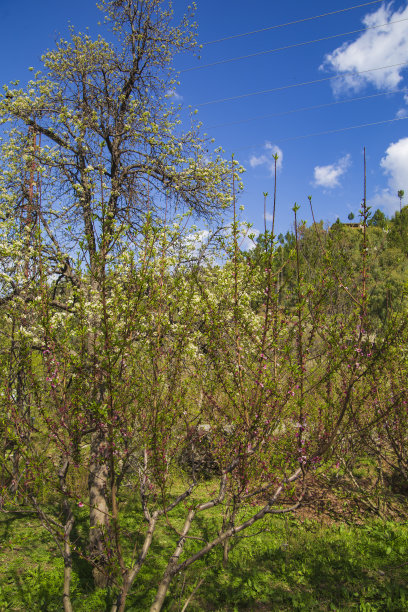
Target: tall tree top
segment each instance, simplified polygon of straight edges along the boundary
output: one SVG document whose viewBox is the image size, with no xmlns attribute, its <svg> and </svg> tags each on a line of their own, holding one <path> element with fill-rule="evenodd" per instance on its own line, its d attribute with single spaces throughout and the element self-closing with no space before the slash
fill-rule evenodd
<svg viewBox="0 0 408 612">
<path fill-rule="evenodd" d="M 136 231 L 148 210 L 157 217 L 168 215 L 171 207 L 181 207 L 207 217 L 219 212 L 230 204 L 231 165 L 209 151 L 206 139 L 200 135 L 199 125 L 192 123 L 190 129 L 183 129 L 171 96 L 177 81 L 171 67 L 175 53 L 190 51 L 195 45 L 195 29 L 191 9 L 178 25 L 174 25 L 171 5 L 159 0 L 102 0 L 100 7 L 114 36 L 112 42 L 72 30 L 70 40 L 59 40 L 54 48 L 43 55 L 44 72 L 36 73 L 25 89 L 6 86 L 0 104 L 0 118 L 12 125 L 3 153 L 3 199 L 10 191 L 10 181 L 15 195 L 14 206 L 23 206 L 27 198 L 27 175 L 34 172 L 41 186 L 41 218 L 52 246 L 65 250 L 81 243 L 90 264 L 101 250 L 107 252 L 117 241 L 117 232 Z"/>
</svg>

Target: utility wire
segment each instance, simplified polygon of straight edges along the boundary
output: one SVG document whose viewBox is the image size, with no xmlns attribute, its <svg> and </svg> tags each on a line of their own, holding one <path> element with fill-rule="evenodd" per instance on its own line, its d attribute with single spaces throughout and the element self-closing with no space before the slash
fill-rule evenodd
<svg viewBox="0 0 408 612">
<path fill-rule="evenodd" d="M 180 70 L 180 73 L 184 73 L 194 71 L 242 60 L 256 57 L 299 47 L 308 45 L 341 37 L 360 33 L 403 22 L 408 21 L 408 17 L 403 19 L 397 20 L 382 24 L 359 29 L 328 36 L 284 46 L 272 49 L 257 52 L 250 54 L 224 59 L 209 63 L 195 66 Z"/>
<path fill-rule="evenodd" d="M 404 88 L 364 96 L 356 97 L 338 101 L 295 109 L 260 116 L 256 116 L 236 121 L 207 126 L 206 129 L 214 129 L 229 126 L 239 125 L 257 120 L 261 120 L 293 114 L 312 110 L 316 110 L 333 106 L 350 103 L 356 101 L 360 101 L 387 95 L 392 95 L 398 93 L 404 93 L 408 92 L 408 88 Z"/>
<path fill-rule="evenodd" d="M 368 123 L 350 126 L 342 128 L 312 133 L 308 134 L 282 138 L 276 139 L 280 144 L 284 142 L 305 139 L 318 136 L 327 135 L 349 131 L 366 127 L 369 127 L 387 124 L 408 119 L 408 115 L 407 117 L 399 117 L 391 119 Z M 261 146 L 258 143 L 237 149 L 234 149 L 234 153 L 235 152 L 241 151 Z"/>
<path fill-rule="evenodd" d="M 376 122 L 366 123 L 342 128 L 314 133 L 290 137 L 285 138 L 280 140 L 280 142 L 285 142 L 289 141 L 294 140 L 304 139 L 317 136 L 326 135 L 348 131 L 361 128 L 381 125 L 404 120 L 408 119 L 408 115 L 407 117 L 397 117 L 392 119 L 384 120 Z"/>
<path fill-rule="evenodd" d="M 353 10 L 359 8 L 379 3 L 384 0 L 373 0 L 373 1 L 334 11 L 325 13 L 288 22 L 280 24 L 274 25 L 259 29 L 251 31 L 233 35 L 201 43 L 202 46 L 213 44 L 254 34 L 263 32 L 292 25 L 333 15 Z"/>
<path fill-rule="evenodd" d="M 384 66 L 361 71 L 346 72 L 341 74 L 337 74 L 332 76 L 305 82 L 291 84 L 260 91 L 243 94 L 235 96 L 212 100 L 194 105 L 197 107 L 201 107 L 219 103 L 228 102 L 246 98 L 258 95 L 261 95 L 294 88 L 325 82 L 337 79 L 342 77 L 353 76 L 364 74 L 371 72 L 408 65 L 408 62 L 403 62 L 401 63 Z"/>
</svg>

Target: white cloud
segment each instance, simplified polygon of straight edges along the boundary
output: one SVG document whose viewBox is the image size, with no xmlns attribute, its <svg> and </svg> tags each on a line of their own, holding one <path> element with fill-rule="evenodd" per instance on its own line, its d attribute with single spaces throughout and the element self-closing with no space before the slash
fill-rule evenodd
<svg viewBox="0 0 408 612">
<path fill-rule="evenodd" d="M 256 155 L 252 155 L 249 161 L 250 166 L 253 168 L 260 166 L 266 166 L 272 176 L 274 173 L 275 165 L 275 161 L 273 157 L 276 154 L 278 157 L 276 165 L 278 171 L 282 170 L 283 153 L 279 146 L 273 144 L 267 141 L 264 146 L 266 153 L 263 153 L 257 156 Z"/>
<path fill-rule="evenodd" d="M 408 21 L 400 21 L 408 18 L 408 5 L 392 12 L 392 3 L 380 6 L 377 11 L 366 15 L 363 20 L 363 24 L 368 28 L 374 28 L 364 32 L 353 42 L 344 44 L 325 56 L 324 62 L 319 68 L 333 70 L 337 73 L 360 72 L 374 68 L 399 64 L 407 61 L 408 53 Z M 408 66 L 395 66 L 381 70 L 377 70 L 357 75 L 345 75 L 340 77 L 333 82 L 333 90 L 337 93 L 344 91 L 358 91 L 368 84 L 372 84 L 378 89 L 390 90 L 396 88 L 402 80 L 402 72 Z M 396 21 L 401 23 L 388 24 Z"/>
<path fill-rule="evenodd" d="M 345 174 L 351 163 L 350 154 L 348 154 L 339 159 L 336 163 L 324 166 L 316 166 L 314 169 L 314 185 L 331 189 L 340 185 L 339 178 Z"/>
<path fill-rule="evenodd" d="M 386 175 L 388 175 L 388 187 L 376 192 L 369 205 L 385 208 L 390 215 L 398 209 L 400 204 L 397 193 L 401 188 L 408 192 L 408 137 L 401 139 L 395 143 L 391 143 L 387 149 L 384 156 L 381 160 L 380 165 Z"/>
<path fill-rule="evenodd" d="M 368 203 L 372 208 L 374 210 L 378 208 L 385 210 L 388 215 L 392 215 L 399 207 L 399 201 L 395 192 L 391 193 L 391 190 L 388 188 L 384 188 L 386 189 L 377 190 L 374 195 L 369 201 Z"/>
<path fill-rule="evenodd" d="M 183 96 L 179 94 L 174 90 L 167 90 L 166 93 L 166 97 L 170 98 L 174 101 L 176 102 L 180 102 L 183 100 Z"/>
<path fill-rule="evenodd" d="M 403 107 L 398 110 L 396 114 L 396 118 L 400 119 L 404 118 L 408 116 L 408 108 Z M 405 94 L 403 98 L 406 105 L 407 104 L 408 106 L 408 94 Z"/>
<path fill-rule="evenodd" d="M 404 108 L 402 108 L 398 110 L 396 114 L 396 118 L 401 119 L 402 119 L 408 116 L 408 109 Z"/>
<path fill-rule="evenodd" d="M 390 144 L 386 151 L 386 155 L 381 160 L 380 164 L 385 173 L 389 175 L 389 185 L 396 190 L 408 188 L 408 137 L 401 139 L 395 143 Z"/>
<path fill-rule="evenodd" d="M 241 229 L 242 235 L 241 233 L 241 238 L 239 241 L 239 245 L 240 249 L 246 251 L 254 249 L 256 245 L 256 240 L 260 233 L 258 229 L 252 227 L 246 228 L 242 226 Z"/>
</svg>

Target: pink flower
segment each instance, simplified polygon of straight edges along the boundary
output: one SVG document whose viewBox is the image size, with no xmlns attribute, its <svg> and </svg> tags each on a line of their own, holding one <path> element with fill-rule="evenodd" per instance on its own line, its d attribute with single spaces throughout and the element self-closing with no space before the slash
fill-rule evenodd
<svg viewBox="0 0 408 612">
<path fill-rule="evenodd" d="M 78 501 L 78 506 L 80 507 L 84 507 L 84 503 L 80 501 L 79 503 Z"/>
</svg>

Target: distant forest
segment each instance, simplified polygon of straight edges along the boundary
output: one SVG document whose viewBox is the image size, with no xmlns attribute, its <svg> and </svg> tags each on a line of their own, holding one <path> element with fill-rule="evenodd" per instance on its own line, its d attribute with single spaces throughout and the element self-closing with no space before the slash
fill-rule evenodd
<svg viewBox="0 0 408 612">
<path fill-rule="evenodd" d="M 389 219 L 379 208 L 372 214 L 368 213 L 366 232 L 367 248 L 367 296 L 369 324 L 372 332 L 376 331 L 388 321 L 392 313 L 401 312 L 404 303 L 406 286 L 408 278 L 408 206 L 404 206 Z M 342 223 L 339 219 L 329 227 L 321 221 L 308 227 L 304 222 L 298 227 L 299 251 L 302 263 L 302 273 L 304 282 L 312 285 L 331 270 L 332 279 L 326 293 L 327 305 L 333 314 L 349 313 L 352 306 L 341 285 L 345 282 L 350 291 L 354 291 L 361 284 L 362 226 L 352 212 L 347 223 Z M 278 288 L 280 302 L 289 304 L 294 301 L 294 285 L 296 281 L 294 252 L 296 245 L 295 231 L 289 231 L 285 234 L 279 234 L 277 238 L 277 256 L 273 259 L 275 272 L 280 270 Z M 268 233 L 262 233 L 257 239 L 257 245 L 247 256 L 252 265 L 262 265 L 266 246 L 271 237 Z"/>
</svg>

